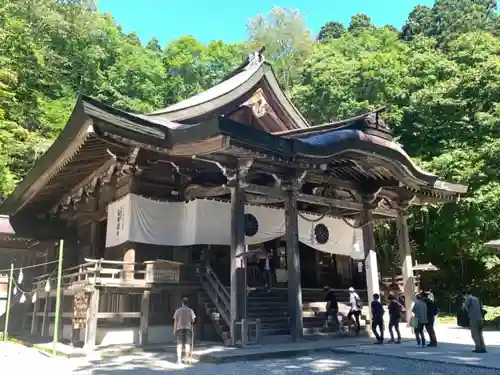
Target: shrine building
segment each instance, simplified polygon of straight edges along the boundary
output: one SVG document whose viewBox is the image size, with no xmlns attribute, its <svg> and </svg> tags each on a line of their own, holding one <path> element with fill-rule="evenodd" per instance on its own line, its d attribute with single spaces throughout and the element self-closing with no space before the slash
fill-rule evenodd
<svg viewBox="0 0 500 375">
<path fill-rule="evenodd" d="M 317 313 L 323 305 L 323 286 L 336 289 L 340 303 L 347 303 L 347 287 L 355 287 L 367 306 L 373 294 L 379 292 L 379 276 L 373 228 L 376 220 L 396 220 L 405 303 L 409 312 L 415 286 L 406 212 L 410 206 L 452 202 L 467 191 L 467 186 L 446 182 L 418 167 L 394 139 L 379 110 L 329 124 L 311 126 L 281 89 L 271 67 L 259 52 L 254 54 L 220 84 L 178 103 L 148 114 L 130 114 L 83 95 L 79 98 L 64 130 L 0 207 L 0 213 L 10 216 L 11 237 L 30 239 L 38 255 L 26 258 L 22 266 L 57 259 L 57 240 L 64 239 L 63 299 L 61 337 L 82 342 L 88 347 L 118 343 L 150 343 L 172 340 L 172 314 L 186 295 L 198 317 L 196 339 L 219 340 L 231 346 L 279 335 L 295 340 L 320 330 L 325 320 Z M 32 292 L 22 326 L 33 334 L 51 335 L 54 331 L 56 273 L 52 264 L 29 278 Z M 268 255 L 272 277 L 270 292 L 262 291 L 262 254 Z"/>
</svg>

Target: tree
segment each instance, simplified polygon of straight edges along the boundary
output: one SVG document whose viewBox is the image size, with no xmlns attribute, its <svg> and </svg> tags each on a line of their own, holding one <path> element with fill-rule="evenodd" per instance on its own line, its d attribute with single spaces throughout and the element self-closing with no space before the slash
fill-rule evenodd
<svg viewBox="0 0 500 375">
<path fill-rule="evenodd" d="M 418 6 L 413 9 L 408 18 L 407 26 L 412 35 L 422 34 L 428 36 L 433 36 L 437 38 L 438 42 L 441 46 L 445 46 L 459 36 L 469 32 L 478 31 L 482 30 L 492 32 L 497 30 L 498 20 L 499 16 L 496 12 L 497 5 L 496 0 L 436 0 L 435 5 L 431 8 L 423 6 Z"/>
<path fill-rule="evenodd" d="M 157 38 L 153 37 L 147 44 L 145 48 L 154 52 L 161 52 L 162 49 L 159 41 Z"/>
<path fill-rule="evenodd" d="M 351 17 L 350 25 L 349 23 L 348 31 L 351 33 L 356 33 L 365 29 L 369 28 L 371 25 L 371 21 L 370 17 L 366 15 L 361 13 L 358 13 Z"/>
<path fill-rule="evenodd" d="M 249 37 L 249 41 L 253 44 L 256 50 L 264 46 L 266 58 L 271 61 L 283 87 L 287 90 L 291 87 L 297 75 L 297 68 L 310 52 L 313 46 L 309 30 L 307 29 L 301 16 L 298 10 L 293 9 L 279 8 L 277 7 L 272 9 L 267 17 L 261 14 L 256 17 L 249 20 L 247 27 Z"/>
<path fill-rule="evenodd" d="M 340 22 L 329 22 L 322 26 L 318 35 L 317 40 L 321 42 L 330 39 L 336 39 L 341 37 L 346 31 L 345 26 Z"/>
</svg>

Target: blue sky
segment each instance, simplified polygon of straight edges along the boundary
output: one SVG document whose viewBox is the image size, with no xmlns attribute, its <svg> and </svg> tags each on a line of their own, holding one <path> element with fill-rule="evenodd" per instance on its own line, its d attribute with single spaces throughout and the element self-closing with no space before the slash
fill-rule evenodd
<svg viewBox="0 0 500 375">
<path fill-rule="evenodd" d="M 163 45 L 183 35 L 192 35 L 205 43 L 215 39 L 230 42 L 238 42 L 246 39 L 246 24 L 248 19 L 260 13 L 267 14 L 273 6 L 299 9 L 308 27 L 314 35 L 318 33 L 322 25 L 329 21 L 339 21 L 348 24 L 351 16 L 357 13 L 364 13 L 370 16 L 374 24 L 381 26 L 387 24 L 391 24 L 399 28 L 405 21 L 408 15 L 415 5 L 432 5 L 434 0 L 290 0 L 278 2 L 269 0 L 252 0 L 246 1 L 224 0 L 97 0 L 98 8 L 101 12 L 110 12 L 123 27 L 126 32 L 135 31 L 144 43 L 156 36 Z"/>
</svg>

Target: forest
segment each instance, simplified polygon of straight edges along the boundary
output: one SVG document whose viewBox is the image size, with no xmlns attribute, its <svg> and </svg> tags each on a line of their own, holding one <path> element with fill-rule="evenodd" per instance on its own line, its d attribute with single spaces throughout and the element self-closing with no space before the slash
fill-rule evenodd
<svg viewBox="0 0 500 375">
<path fill-rule="evenodd" d="M 455 204 L 411 208 L 409 220 L 413 254 L 419 262 L 431 262 L 441 269 L 432 276 L 432 286 L 436 295 L 447 301 L 458 295 L 465 285 L 472 285 L 487 304 L 500 304 L 500 257 L 482 244 L 500 236 L 500 20 L 495 0 L 437 0 L 433 7 L 417 6 L 410 13 L 404 25 L 375 26 L 368 15 L 355 13 L 347 27 L 334 19 L 325 24 L 316 36 L 310 32 L 298 10 L 277 8 L 248 20 L 248 40 L 231 45 L 218 40 L 204 45 L 189 34 L 162 46 L 156 38 L 142 44 L 136 33 L 125 33 L 111 15 L 97 12 L 83 0 L 13 0 L 0 3 L 0 195 L 6 198 L 48 147 L 64 125 L 80 92 L 119 108 L 136 112 L 148 112 L 186 98 L 215 84 L 241 63 L 247 54 L 265 45 L 265 58 L 272 63 L 282 85 L 295 104 L 313 125 L 356 115 L 379 106 L 386 106 L 384 117 L 405 149 L 417 163 L 445 179 L 468 184 L 470 192 Z M 395 226 L 388 222 L 377 224 L 376 234 L 382 274 L 399 273 Z"/>
</svg>

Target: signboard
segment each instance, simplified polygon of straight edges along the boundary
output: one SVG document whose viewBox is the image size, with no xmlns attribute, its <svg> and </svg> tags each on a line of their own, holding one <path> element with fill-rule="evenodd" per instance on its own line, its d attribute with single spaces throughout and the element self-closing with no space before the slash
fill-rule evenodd
<svg viewBox="0 0 500 375">
<path fill-rule="evenodd" d="M 128 195 L 112 203 L 108 207 L 106 238 L 106 247 L 111 247 L 119 245 L 129 240 L 131 214 L 130 203 L 131 196 Z"/>
</svg>

